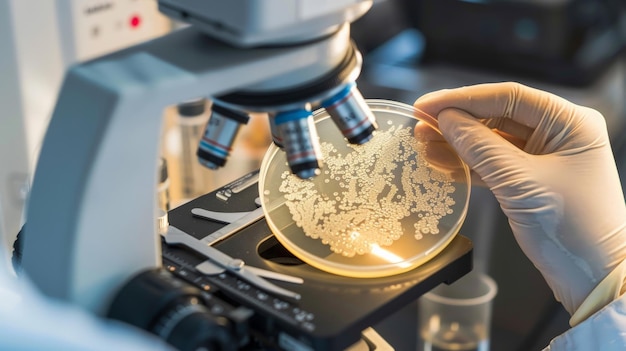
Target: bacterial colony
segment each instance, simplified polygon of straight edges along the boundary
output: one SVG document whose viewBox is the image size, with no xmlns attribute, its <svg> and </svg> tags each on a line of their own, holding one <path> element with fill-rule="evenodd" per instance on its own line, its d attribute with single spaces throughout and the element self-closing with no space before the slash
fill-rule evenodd
<svg viewBox="0 0 626 351">
<path fill-rule="evenodd" d="M 419 140 L 413 135 L 413 127 L 392 126 L 388 130 L 375 132 L 375 138 L 362 145 L 349 145 L 346 154 L 341 154 L 331 143 L 323 142 L 321 148 L 324 159 L 323 173 L 313 180 L 302 180 L 286 171 L 281 175 L 282 181 L 279 190 L 284 196 L 288 208 L 296 225 L 310 238 L 320 240 L 333 252 L 348 257 L 370 253 L 373 247 L 390 246 L 403 235 L 413 235 L 416 240 L 422 239 L 424 235 L 435 235 L 439 233 L 439 222 L 445 216 L 453 213 L 454 199 L 450 196 L 455 190 L 451 176 L 429 166 L 424 156 L 429 143 Z M 402 221 L 410 218 L 413 224 L 408 231 Z"/>
</svg>

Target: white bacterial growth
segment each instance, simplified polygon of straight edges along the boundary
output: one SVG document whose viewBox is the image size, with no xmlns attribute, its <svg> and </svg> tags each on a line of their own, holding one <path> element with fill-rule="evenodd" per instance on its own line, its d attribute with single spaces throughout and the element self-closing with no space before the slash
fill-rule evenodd
<svg viewBox="0 0 626 351">
<path fill-rule="evenodd" d="M 440 221 L 444 216 L 452 214 L 455 202 L 451 195 L 455 190 L 451 176 L 432 167 L 422 155 L 426 154 L 427 143 L 419 140 L 413 135 L 413 127 L 391 126 L 388 130 L 375 132 L 374 138 L 363 145 L 348 145 L 348 152 L 341 153 L 330 143 L 324 141 L 321 145 L 324 162 L 322 174 L 311 180 L 303 180 L 287 171 L 283 172 L 279 189 L 296 225 L 310 238 L 320 240 L 333 252 L 348 257 L 370 253 L 372 248 L 389 246 L 404 235 L 412 235 L 416 241 L 427 235 L 438 235 Z"/>
</svg>

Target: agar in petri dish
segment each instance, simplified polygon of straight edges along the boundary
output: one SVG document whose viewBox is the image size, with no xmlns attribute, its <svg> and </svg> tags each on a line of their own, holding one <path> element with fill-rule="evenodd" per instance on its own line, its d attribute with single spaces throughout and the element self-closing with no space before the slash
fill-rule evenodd
<svg viewBox="0 0 626 351">
<path fill-rule="evenodd" d="M 290 173 L 284 151 L 274 145 L 270 146 L 262 162 L 259 181 L 259 194 L 268 225 L 280 243 L 294 255 L 310 265 L 327 272 L 351 277 L 368 278 L 388 276 L 405 272 L 415 268 L 434 257 L 445 248 L 457 234 L 465 218 L 470 194 L 470 173 L 467 167 L 439 133 L 434 119 L 409 105 L 387 100 L 365 100 L 376 117 L 379 127 L 370 141 L 361 145 L 349 144 L 323 108 L 314 114 L 323 157 L 322 172 L 315 178 L 304 180 Z"/>
</svg>

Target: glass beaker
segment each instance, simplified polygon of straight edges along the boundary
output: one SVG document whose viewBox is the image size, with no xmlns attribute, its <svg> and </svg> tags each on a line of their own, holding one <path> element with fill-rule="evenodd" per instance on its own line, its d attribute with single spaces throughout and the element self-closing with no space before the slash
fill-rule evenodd
<svg viewBox="0 0 626 351">
<path fill-rule="evenodd" d="M 450 285 L 442 284 L 422 296 L 418 301 L 419 344 L 422 351 L 449 351 L 453 350 L 476 351 L 489 351 L 489 345 L 492 303 L 497 293 L 497 285 L 493 279 L 482 273 L 471 272 Z"/>
</svg>

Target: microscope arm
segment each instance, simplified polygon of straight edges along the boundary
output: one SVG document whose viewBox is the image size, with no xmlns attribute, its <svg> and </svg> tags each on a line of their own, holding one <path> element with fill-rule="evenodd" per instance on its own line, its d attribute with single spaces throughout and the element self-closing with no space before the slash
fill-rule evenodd
<svg viewBox="0 0 626 351">
<path fill-rule="evenodd" d="M 189 27 L 166 36 L 72 68 L 65 78 L 43 145 L 37 167 L 29 203 L 22 265 L 26 274 L 46 295 L 71 302 L 98 314 L 104 314 L 112 296 L 121 285 L 139 271 L 161 265 L 161 251 L 155 223 L 157 162 L 163 111 L 166 106 L 197 97 L 217 95 L 263 83 L 277 77 L 302 84 L 333 69 L 344 56 L 350 45 L 348 25 L 329 37 L 306 45 L 276 48 L 238 49 L 214 40 Z"/>
</svg>

